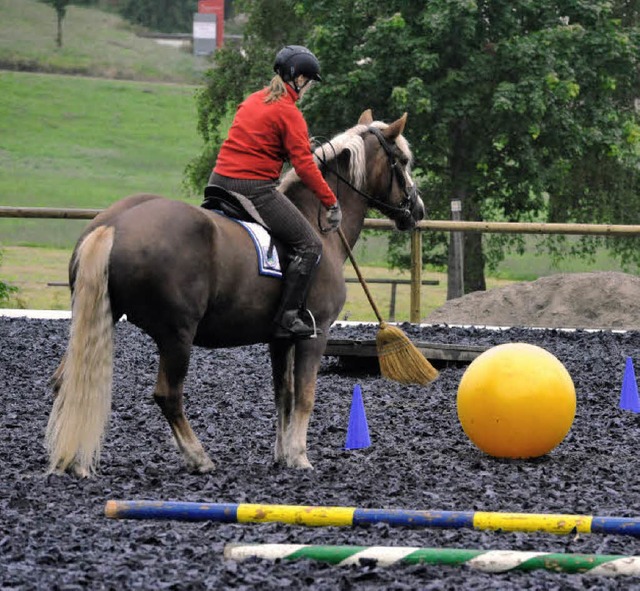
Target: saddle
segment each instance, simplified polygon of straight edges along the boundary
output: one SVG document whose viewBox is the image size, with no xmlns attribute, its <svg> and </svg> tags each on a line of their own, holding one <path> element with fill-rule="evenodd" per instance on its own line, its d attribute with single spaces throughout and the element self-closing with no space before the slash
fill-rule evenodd
<svg viewBox="0 0 640 591">
<path fill-rule="evenodd" d="M 210 185 L 205 188 L 204 195 L 204 200 L 200 207 L 210 210 L 213 210 L 221 212 L 228 217 L 241 221 L 257 223 L 268 231 L 269 227 L 262 218 L 255 207 L 248 198 L 241 194 L 233 191 L 230 191 L 218 185 Z"/>
<path fill-rule="evenodd" d="M 201 207 L 221 214 L 238 222 L 247 230 L 255 245 L 258 258 L 258 266 L 259 274 L 269 276 L 281 278 L 284 269 L 289 263 L 286 250 L 283 245 L 272 236 L 270 229 L 250 200 L 242 194 L 228 190 L 218 185 L 210 185 L 205 188 L 204 199 Z"/>
</svg>

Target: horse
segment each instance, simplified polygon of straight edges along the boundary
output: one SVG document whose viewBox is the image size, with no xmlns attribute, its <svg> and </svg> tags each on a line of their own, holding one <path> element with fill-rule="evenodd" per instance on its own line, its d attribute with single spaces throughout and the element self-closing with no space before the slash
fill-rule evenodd
<svg viewBox="0 0 640 591">
<path fill-rule="evenodd" d="M 216 349 L 268 342 L 277 414 L 274 462 L 296 469 L 312 469 L 307 453 L 307 432 L 314 401 L 317 375 L 332 323 L 337 319 L 347 297 L 343 269 L 348 252 L 345 243 L 352 249 L 360 235 L 367 211 L 373 207 L 394 221 L 398 230 L 409 230 L 424 217 L 424 205 L 411 174 L 412 152 L 403 134 L 408 114 L 389 124 L 374 120 L 370 110 L 365 110 L 356 125 L 314 149 L 315 159 L 340 202 L 343 215 L 341 227 L 345 244 L 337 233 L 326 231 L 320 203 L 292 169 L 281 178 L 280 188 L 322 236 L 323 252 L 306 303 L 321 331 L 316 338 L 296 340 L 272 338 L 272 321 L 279 302 L 282 280 L 258 274 L 254 242 L 240 224 L 218 212 L 153 194 L 135 194 L 119 200 L 96 216 L 80 235 L 69 263 L 72 314 L 67 349 L 52 378 L 54 398 L 44 438 L 49 458 L 48 472 L 88 477 L 96 473 L 111 407 L 114 325 L 123 316 L 151 337 L 159 351 L 159 366 L 153 396 L 170 427 L 188 470 L 197 473 L 210 473 L 216 467 L 192 429 L 183 409 L 183 387 L 193 346 Z"/>
</svg>

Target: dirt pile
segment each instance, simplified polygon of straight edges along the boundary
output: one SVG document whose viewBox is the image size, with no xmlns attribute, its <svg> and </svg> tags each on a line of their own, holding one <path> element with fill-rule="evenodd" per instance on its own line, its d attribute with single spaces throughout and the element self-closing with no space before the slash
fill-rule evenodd
<svg viewBox="0 0 640 591">
<path fill-rule="evenodd" d="M 640 329 L 640 277 L 618 272 L 596 272 L 592 273 L 566 273 L 547 276 L 532 282 L 523 282 L 484 292 L 474 292 L 450 301 L 434 311 L 424 320 L 428 323 L 465 324 L 496 326 L 515 326 L 565 328 Z"/>
</svg>

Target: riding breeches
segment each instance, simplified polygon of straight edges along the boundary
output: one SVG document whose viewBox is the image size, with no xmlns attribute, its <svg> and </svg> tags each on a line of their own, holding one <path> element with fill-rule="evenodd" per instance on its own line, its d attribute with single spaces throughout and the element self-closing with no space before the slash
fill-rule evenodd
<svg viewBox="0 0 640 591">
<path fill-rule="evenodd" d="M 273 236 L 293 250 L 292 258 L 297 256 L 314 266 L 319 260 L 322 253 L 322 244 L 321 239 L 304 216 L 286 196 L 277 190 L 275 181 L 265 180 L 232 179 L 212 172 L 209 181 L 209 185 L 217 185 L 245 196 L 251 201 L 264 221 L 268 226 Z"/>
</svg>

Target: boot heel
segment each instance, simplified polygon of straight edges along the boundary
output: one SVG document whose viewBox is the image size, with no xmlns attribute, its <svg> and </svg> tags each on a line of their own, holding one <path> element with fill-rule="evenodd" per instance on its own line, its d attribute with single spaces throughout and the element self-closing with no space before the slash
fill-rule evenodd
<svg viewBox="0 0 640 591">
<path fill-rule="evenodd" d="M 313 327 L 306 324 L 299 314 L 299 310 L 289 310 L 283 314 L 281 322 L 276 324 L 273 334 L 274 338 L 283 339 L 304 339 L 317 338 L 317 336 L 322 334 L 322 330 L 317 328 L 314 317 L 308 310 L 306 311 L 312 319 Z"/>
</svg>

